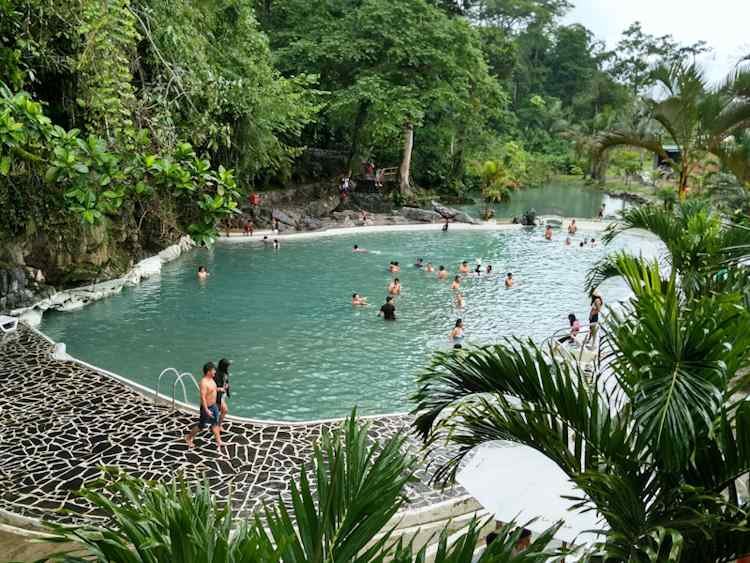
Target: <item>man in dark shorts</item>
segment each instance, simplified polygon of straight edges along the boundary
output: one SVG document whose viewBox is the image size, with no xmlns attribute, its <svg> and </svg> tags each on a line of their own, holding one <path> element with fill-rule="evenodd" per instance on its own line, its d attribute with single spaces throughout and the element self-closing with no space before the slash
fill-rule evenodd
<svg viewBox="0 0 750 563">
<path fill-rule="evenodd" d="M 383 316 L 385 321 L 396 321 L 395 311 L 395 307 L 392 303 L 393 299 L 390 295 L 386 298 L 386 302 L 380 309 L 378 315 Z"/>
<path fill-rule="evenodd" d="M 185 438 L 189 448 L 194 447 L 194 437 L 209 424 L 216 441 L 217 448 L 221 454 L 222 445 L 221 436 L 221 426 L 219 405 L 217 403 L 217 386 L 214 380 L 216 369 L 212 362 L 207 362 L 203 368 L 203 376 L 199 382 L 200 400 L 200 413 L 198 422 L 193 426 Z"/>
</svg>

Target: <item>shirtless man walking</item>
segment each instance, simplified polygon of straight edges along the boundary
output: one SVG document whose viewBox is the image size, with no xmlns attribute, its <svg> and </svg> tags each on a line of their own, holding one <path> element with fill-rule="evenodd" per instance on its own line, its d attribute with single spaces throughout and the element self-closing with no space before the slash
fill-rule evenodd
<svg viewBox="0 0 750 563">
<path fill-rule="evenodd" d="M 207 362 L 203 368 L 203 376 L 199 382 L 200 400 L 200 413 L 199 420 L 185 437 L 187 443 L 189 448 L 194 447 L 194 437 L 209 424 L 216 441 L 217 448 L 220 453 L 223 446 L 220 435 L 221 429 L 219 406 L 217 404 L 217 386 L 214 380 L 216 369 L 212 362 Z"/>
</svg>

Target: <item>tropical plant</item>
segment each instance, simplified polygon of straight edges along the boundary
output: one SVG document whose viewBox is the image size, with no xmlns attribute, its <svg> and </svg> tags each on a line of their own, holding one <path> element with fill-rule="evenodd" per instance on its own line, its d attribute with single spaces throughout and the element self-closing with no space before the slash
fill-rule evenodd
<svg viewBox="0 0 750 563">
<path fill-rule="evenodd" d="M 44 561 L 128 563 L 192 563 L 196 561 L 210 561 L 214 563 L 316 563 L 380 562 L 389 560 L 399 563 L 425 562 L 427 546 L 419 549 L 394 537 L 393 516 L 407 504 L 403 494 L 404 485 L 412 479 L 416 459 L 404 454 L 405 438 L 400 434 L 379 444 L 368 438 L 368 425 L 358 423 L 354 414 L 336 430 L 324 434 L 315 446 L 311 465 L 301 470 L 298 480 L 290 483 L 291 505 L 287 506 L 280 498 L 248 521 L 237 522 L 228 504 L 219 502 L 212 495 L 207 484 L 189 487 L 181 478 L 169 485 L 145 482 L 112 468 L 105 480 L 88 485 L 80 494 L 98 508 L 107 520 L 101 527 L 50 525 L 56 542 L 77 544 L 78 549 L 51 556 Z M 478 559 L 483 563 L 513 561 L 542 562 L 560 556 L 563 552 L 548 547 L 560 523 L 543 532 L 521 555 L 514 550 L 521 531 L 513 522 L 496 530 L 498 537 Z M 446 529 L 439 535 L 434 561 L 441 563 L 471 563 L 485 524 L 473 519 L 465 531 L 455 538 L 450 538 Z"/>
<path fill-rule="evenodd" d="M 724 291 L 735 288 L 737 280 L 744 277 L 744 269 L 737 268 L 750 249 L 750 230 L 746 226 L 728 221 L 712 208 L 708 202 L 701 200 L 689 200 L 671 209 L 665 209 L 654 206 L 643 206 L 630 208 L 623 211 L 621 220 L 609 226 L 603 237 L 604 243 L 609 243 L 622 233 L 632 229 L 643 229 L 656 235 L 666 247 L 667 253 L 665 258 L 677 274 L 682 291 L 691 296 L 707 291 Z M 587 289 L 591 291 L 603 282 L 609 274 L 616 274 L 617 268 L 613 266 L 611 256 L 594 266 L 587 279 Z"/>
<path fill-rule="evenodd" d="M 431 448 L 447 440 L 457 448 L 454 456 L 439 470 L 438 479 L 452 481 L 464 456 L 481 444 L 502 439 L 538 450 L 559 466 L 581 491 L 576 510 L 595 510 L 602 517 L 597 554 L 607 561 L 730 561 L 750 551 L 750 531 L 747 508 L 737 495 L 736 482 L 750 475 L 750 442 L 746 434 L 750 418 L 750 406 L 738 393 L 747 382 L 750 319 L 737 294 L 707 295 L 686 302 L 678 290 L 675 273 L 664 279 L 657 264 L 624 255 L 615 264 L 636 295 L 606 323 L 604 368 L 590 384 L 578 366 L 561 361 L 530 341 L 507 340 L 497 345 L 437 355 L 432 366 L 420 377 L 415 427 Z"/>
<path fill-rule="evenodd" d="M 691 176 L 707 152 L 715 154 L 736 173 L 744 174 L 746 166 L 737 155 L 733 136 L 744 132 L 750 119 L 750 98 L 747 87 L 749 79 L 747 70 L 737 70 L 722 88 L 711 89 L 697 65 L 677 61 L 670 64 L 661 64 L 654 68 L 651 74 L 665 96 L 660 98 L 644 97 L 645 110 L 639 121 L 629 127 L 620 127 L 608 130 L 599 135 L 593 149 L 594 160 L 601 158 L 608 149 L 618 146 L 629 146 L 640 147 L 655 153 L 677 170 L 677 187 L 681 200 L 686 196 Z M 679 159 L 670 158 L 665 147 L 670 142 L 675 143 L 679 151 Z M 653 124 L 657 124 L 659 129 L 654 129 Z"/>
</svg>

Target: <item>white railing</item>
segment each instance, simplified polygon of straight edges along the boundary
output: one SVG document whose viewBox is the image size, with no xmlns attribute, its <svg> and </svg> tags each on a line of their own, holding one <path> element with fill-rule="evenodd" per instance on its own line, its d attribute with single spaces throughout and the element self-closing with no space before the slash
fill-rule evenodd
<svg viewBox="0 0 750 563">
<path fill-rule="evenodd" d="M 175 368 L 170 367 L 163 370 L 158 377 L 155 394 L 155 402 L 157 402 L 159 398 L 159 392 L 163 376 L 173 375 L 171 399 L 172 405 L 172 410 L 175 410 L 176 394 L 176 388 L 178 382 L 181 385 L 183 393 L 183 402 L 188 404 L 187 393 L 183 379 L 187 377 L 192 381 L 198 391 L 200 390 L 197 382 L 192 374 L 188 372 L 181 373 Z"/>
</svg>

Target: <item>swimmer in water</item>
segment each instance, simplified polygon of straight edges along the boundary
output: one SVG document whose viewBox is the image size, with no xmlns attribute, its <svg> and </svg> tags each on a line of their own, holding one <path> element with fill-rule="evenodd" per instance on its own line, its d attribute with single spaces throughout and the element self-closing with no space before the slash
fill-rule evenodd
<svg viewBox="0 0 750 563">
<path fill-rule="evenodd" d="M 413 265 L 417 268 L 423 268 L 423 259 L 421 258 L 417 258 L 415 264 Z"/>
<path fill-rule="evenodd" d="M 465 300 L 463 295 L 461 292 L 457 291 L 454 296 L 454 303 L 456 308 L 460 310 L 464 308 L 465 304 Z"/>
<path fill-rule="evenodd" d="M 437 274 L 437 279 L 442 280 L 447 278 L 448 274 L 448 273 L 443 265 L 440 265 Z"/>
<path fill-rule="evenodd" d="M 400 271 L 400 267 L 398 261 L 394 261 L 390 263 L 389 267 L 389 271 L 393 273 L 401 272 Z"/>
<path fill-rule="evenodd" d="M 572 235 L 576 235 L 577 229 L 576 221 L 577 220 L 573 219 L 572 220 L 568 227 L 568 234 Z"/>
<path fill-rule="evenodd" d="M 367 300 L 367 298 L 359 295 L 358 293 L 354 293 L 352 296 L 352 300 L 351 304 L 354 306 L 364 306 L 368 305 Z"/>
<path fill-rule="evenodd" d="M 368 251 L 366 249 L 360 248 L 355 244 L 352 251 L 354 253 L 367 253 Z"/>
<path fill-rule="evenodd" d="M 391 295 L 400 295 L 401 291 L 401 286 L 400 281 L 397 277 L 389 284 L 388 289 L 388 293 Z"/>
<path fill-rule="evenodd" d="M 488 275 L 490 275 L 493 273 L 492 269 L 492 265 L 488 264 L 486 267 L 486 271 L 484 272 Z"/>
<path fill-rule="evenodd" d="M 480 276 L 481 274 L 481 264 L 476 264 L 476 266 L 474 270 L 474 274 L 477 276 Z"/>
<path fill-rule="evenodd" d="M 267 246 L 270 242 L 267 235 L 265 235 L 262 240 L 264 246 Z"/>
<path fill-rule="evenodd" d="M 454 290 L 458 290 L 460 288 L 460 284 L 461 278 L 457 274 L 454 278 L 453 282 L 451 284 L 450 289 Z"/>
<path fill-rule="evenodd" d="M 205 280 L 210 275 L 205 266 L 199 266 L 197 273 L 197 276 L 199 280 Z"/>
<path fill-rule="evenodd" d="M 508 272 L 506 277 L 505 280 L 505 287 L 508 288 L 512 288 L 514 283 L 513 276 L 512 272 Z"/>
<path fill-rule="evenodd" d="M 545 230 L 544 237 L 547 240 L 551 241 L 553 236 L 552 228 L 551 225 L 547 225 Z"/>
<path fill-rule="evenodd" d="M 464 328 L 462 319 L 456 319 L 455 325 L 450 334 L 449 339 L 453 344 L 455 349 L 462 348 L 462 343 L 464 339 Z"/>
<path fill-rule="evenodd" d="M 280 246 L 278 239 L 273 239 L 273 249 L 275 250 L 279 250 Z"/>
<path fill-rule="evenodd" d="M 593 238 L 591 238 L 590 242 L 590 246 L 593 247 L 596 245 L 596 240 Z"/>
<path fill-rule="evenodd" d="M 469 273 L 470 270 L 467 261 L 463 261 L 459 267 L 459 273 Z"/>
<path fill-rule="evenodd" d="M 571 240 L 570 236 L 566 237 L 565 244 L 566 246 L 570 246 L 572 241 Z"/>
<path fill-rule="evenodd" d="M 434 272 L 434 268 L 430 261 L 429 263 L 428 261 L 424 269 L 425 272 L 430 273 Z"/>
</svg>

